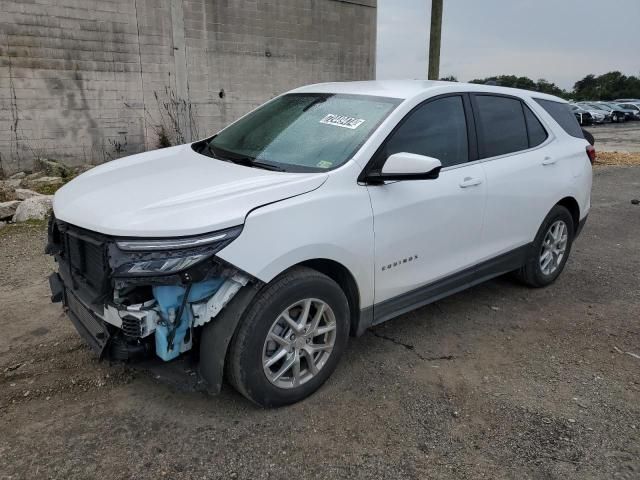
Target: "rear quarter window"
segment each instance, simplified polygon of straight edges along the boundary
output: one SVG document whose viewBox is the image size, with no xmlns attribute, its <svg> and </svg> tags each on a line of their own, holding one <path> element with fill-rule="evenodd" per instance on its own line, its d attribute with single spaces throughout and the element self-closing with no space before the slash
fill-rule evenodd
<svg viewBox="0 0 640 480">
<path fill-rule="evenodd" d="M 553 101 L 534 98 L 534 101 L 540 105 L 561 127 L 566 133 L 574 137 L 584 139 L 584 136 L 581 128 L 575 116 L 571 111 L 568 104 Z"/>
<path fill-rule="evenodd" d="M 532 148 L 537 146 L 541 144 L 546 140 L 548 136 L 546 131 L 539 120 L 526 104 L 522 104 L 523 108 L 527 125 L 527 128 L 529 140 L 529 147 Z"/>
</svg>

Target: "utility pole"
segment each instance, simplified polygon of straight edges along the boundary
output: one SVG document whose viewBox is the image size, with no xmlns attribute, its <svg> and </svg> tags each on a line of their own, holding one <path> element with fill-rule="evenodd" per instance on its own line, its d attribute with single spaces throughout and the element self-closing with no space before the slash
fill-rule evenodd
<svg viewBox="0 0 640 480">
<path fill-rule="evenodd" d="M 432 0 L 431 13 L 430 40 L 429 49 L 428 72 L 428 80 L 438 80 L 439 78 L 440 55 L 441 45 L 441 32 L 443 8 L 443 0 Z"/>
</svg>

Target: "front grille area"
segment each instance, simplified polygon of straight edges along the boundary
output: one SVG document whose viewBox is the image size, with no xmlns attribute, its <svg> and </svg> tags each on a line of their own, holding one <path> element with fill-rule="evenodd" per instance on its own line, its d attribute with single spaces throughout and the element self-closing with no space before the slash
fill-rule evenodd
<svg viewBox="0 0 640 480">
<path fill-rule="evenodd" d="M 72 277 L 72 282 L 80 277 L 89 288 L 97 293 L 105 293 L 109 287 L 109 269 L 107 255 L 107 241 L 105 237 L 58 221 L 57 230 L 57 239 L 60 243 L 61 260 L 67 263 Z"/>
</svg>

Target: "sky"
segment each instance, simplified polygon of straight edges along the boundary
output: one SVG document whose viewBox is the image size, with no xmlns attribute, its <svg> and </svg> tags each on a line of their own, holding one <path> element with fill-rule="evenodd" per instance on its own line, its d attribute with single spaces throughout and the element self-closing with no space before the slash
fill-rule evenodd
<svg viewBox="0 0 640 480">
<path fill-rule="evenodd" d="M 570 91 L 576 81 L 591 73 L 597 75 L 618 69 L 627 75 L 640 75 L 640 0 L 444 0 L 440 77 L 453 75 L 460 81 L 505 74 L 530 77 L 534 80 L 544 78 Z M 426 78 L 431 0 L 378 0 L 377 79 Z"/>
</svg>

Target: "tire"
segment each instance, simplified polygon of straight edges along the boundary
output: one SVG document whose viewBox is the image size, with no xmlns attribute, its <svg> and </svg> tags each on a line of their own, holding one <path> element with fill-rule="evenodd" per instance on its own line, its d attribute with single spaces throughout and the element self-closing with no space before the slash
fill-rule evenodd
<svg viewBox="0 0 640 480">
<path fill-rule="evenodd" d="M 300 401 L 315 392 L 331 375 L 347 345 L 350 327 L 350 318 L 347 298 L 338 284 L 324 274 L 308 268 L 297 267 L 278 276 L 261 290 L 248 307 L 232 340 L 226 362 L 228 380 L 240 393 L 253 402 L 264 407 L 279 407 Z M 328 331 L 315 337 L 310 333 L 305 334 L 302 329 L 294 331 L 292 324 L 285 320 L 284 312 L 298 325 L 312 326 L 316 317 L 320 318 L 315 332 Z M 278 373 L 285 368 L 289 361 L 294 365 L 277 377 Z M 318 372 L 313 372 L 309 362 L 313 363 Z M 301 320 L 307 310 L 307 322 Z M 277 360 L 272 366 L 265 365 L 272 360 Z M 323 348 L 316 352 L 308 353 L 317 348 Z M 330 351 L 327 345 L 333 345 Z"/>
<path fill-rule="evenodd" d="M 567 208 L 557 204 L 549 213 L 542 223 L 538 231 L 524 265 L 520 269 L 515 272 L 517 278 L 525 284 L 531 287 L 538 288 L 547 286 L 553 283 L 558 277 L 563 270 L 569 256 L 575 235 L 575 227 L 573 218 Z M 547 262 L 548 256 L 542 262 L 542 257 L 549 248 L 548 240 L 551 229 L 556 227 L 560 222 L 564 224 L 566 231 L 566 240 L 562 256 L 558 262 L 557 248 L 552 248 L 550 254 L 552 259 L 551 261 L 556 263 L 555 268 L 551 269 L 548 264 L 546 270 L 543 266 L 544 262 Z"/>
</svg>

